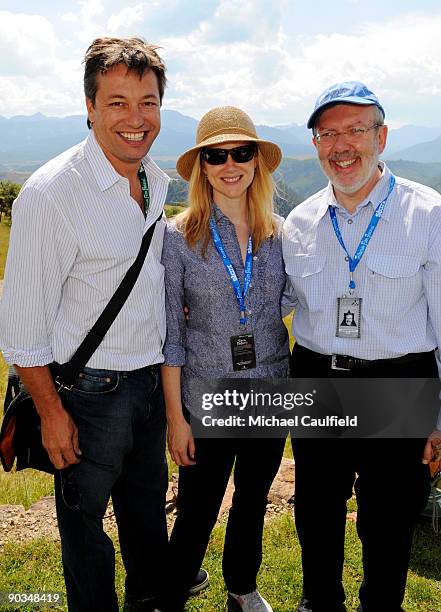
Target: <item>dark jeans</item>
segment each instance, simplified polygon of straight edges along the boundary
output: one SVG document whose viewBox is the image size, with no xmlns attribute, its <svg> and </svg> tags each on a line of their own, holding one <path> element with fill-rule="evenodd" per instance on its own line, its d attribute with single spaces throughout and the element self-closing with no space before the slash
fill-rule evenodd
<svg viewBox="0 0 441 612">
<path fill-rule="evenodd" d="M 169 543 L 168 556 L 169 584 L 173 585 L 173 592 L 168 592 L 158 607 L 166 612 L 181 610 L 188 596 L 188 589 L 191 585 L 203 560 L 211 532 L 215 524 L 233 465 L 235 490 L 228 519 L 223 554 L 223 573 L 227 589 L 235 594 L 244 594 L 256 590 L 256 577 L 262 560 L 262 533 L 268 493 L 281 461 L 285 439 L 196 439 L 196 464 L 179 469 L 179 486 L 177 503 L 178 513 Z"/>
<path fill-rule="evenodd" d="M 428 468 L 421 463 L 425 439 L 293 439 L 296 475 L 295 482 L 295 521 L 302 549 L 303 580 L 304 594 L 310 602 L 314 612 L 331 612 L 339 608 L 345 599 L 342 581 L 347 500 L 351 498 L 354 481 L 358 505 L 357 530 L 362 543 L 364 578 L 360 591 L 360 600 L 365 612 L 400 612 L 404 596 L 414 528 L 418 516 L 426 505 L 430 489 Z M 382 366 L 380 371 L 367 369 L 346 373 L 339 372 L 336 376 L 410 378 L 438 376 L 434 353 L 427 353 L 416 363 Z M 294 351 L 291 374 L 300 377 L 330 377 L 336 374 L 325 367 L 322 361 L 300 347 Z"/>
<path fill-rule="evenodd" d="M 118 612 L 118 604 L 114 585 L 115 569 L 114 548 L 111 539 L 104 533 L 102 521 L 111 495 L 118 528 L 121 552 L 126 572 L 126 591 L 136 599 L 154 598 L 161 573 L 164 569 L 167 538 L 165 507 L 165 495 L 167 488 L 167 466 L 165 458 L 165 413 L 158 366 L 151 366 L 131 372 L 119 372 L 86 368 L 71 391 L 61 391 L 62 401 L 79 429 L 79 444 L 82 451 L 81 462 L 68 470 L 68 490 L 63 493 L 60 475 L 56 477 L 56 501 L 69 612 Z"/>
</svg>

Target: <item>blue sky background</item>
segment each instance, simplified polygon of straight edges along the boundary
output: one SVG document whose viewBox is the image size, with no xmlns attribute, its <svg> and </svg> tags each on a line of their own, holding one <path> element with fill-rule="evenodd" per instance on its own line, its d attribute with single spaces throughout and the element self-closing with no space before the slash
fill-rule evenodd
<svg viewBox="0 0 441 612">
<path fill-rule="evenodd" d="M 169 83 L 163 106 L 198 118 L 211 107 L 226 104 L 236 105 L 247 111 L 257 123 L 278 124 L 305 123 L 318 94 L 331 83 L 351 79 L 361 79 L 378 94 L 385 108 L 389 125 L 396 127 L 406 124 L 441 126 L 441 3 L 437 0 L 412 1 L 408 0 L 343 0 L 331 2 L 323 0 L 300 1 L 292 0 L 168 0 L 65 0 L 61 3 L 47 0 L 0 0 L 0 116 L 39 113 L 59 116 L 84 113 L 81 64 L 85 49 L 95 37 L 105 35 L 127 36 L 138 35 L 163 47 L 162 54 L 167 63 Z"/>
</svg>

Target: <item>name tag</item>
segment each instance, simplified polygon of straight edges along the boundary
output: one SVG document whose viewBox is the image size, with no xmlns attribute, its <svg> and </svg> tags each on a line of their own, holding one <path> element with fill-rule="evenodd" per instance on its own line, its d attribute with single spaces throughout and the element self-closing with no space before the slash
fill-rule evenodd
<svg viewBox="0 0 441 612">
<path fill-rule="evenodd" d="M 337 317 L 336 336 L 342 338 L 360 338 L 361 330 L 361 307 L 362 299 L 354 296 L 348 297 L 341 297 L 337 299 Z"/>
<path fill-rule="evenodd" d="M 252 369 L 256 367 L 256 359 L 254 338 L 253 334 L 242 334 L 240 335 L 230 337 L 231 350 L 232 354 L 233 370 L 238 371 Z"/>
</svg>

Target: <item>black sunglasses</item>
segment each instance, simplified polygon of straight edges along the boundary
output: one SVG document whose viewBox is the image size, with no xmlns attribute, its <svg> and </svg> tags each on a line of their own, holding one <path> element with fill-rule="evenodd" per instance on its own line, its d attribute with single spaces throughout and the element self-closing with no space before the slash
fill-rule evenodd
<svg viewBox="0 0 441 612">
<path fill-rule="evenodd" d="M 239 163 L 245 163 L 252 160 L 256 151 L 256 144 L 251 144 L 249 145 L 243 145 L 231 149 L 217 148 L 206 148 L 201 150 L 201 158 L 210 165 L 221 165 L 226 163 L 230 154 L 234 162 Z"/>
</svg>

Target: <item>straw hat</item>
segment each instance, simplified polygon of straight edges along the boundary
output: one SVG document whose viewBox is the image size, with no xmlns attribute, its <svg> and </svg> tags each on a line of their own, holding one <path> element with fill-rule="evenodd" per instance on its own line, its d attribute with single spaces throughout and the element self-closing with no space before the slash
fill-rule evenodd
<svg viewBox="0 0 441 612">
<path fill-rule="evenodd" d="M 196 145 L 181 155 L 177 161 L 176 168 L 181 177 L 188 181 L 191 175 L 193 167 L 201 149 L 209 145 L 220 144 L 237 141 L 248 141 L 257 143 L 260 152 L 270 172 L 274 171 L 280 163 L 282 156 L 282 152 L 276 144 L 258 138 L 254 124 L 248 115 L 240 109 L 230 106 L 215 108 L 207 112 L 201 119 L 198 126 L 196 136 Z"/>
</svg>

